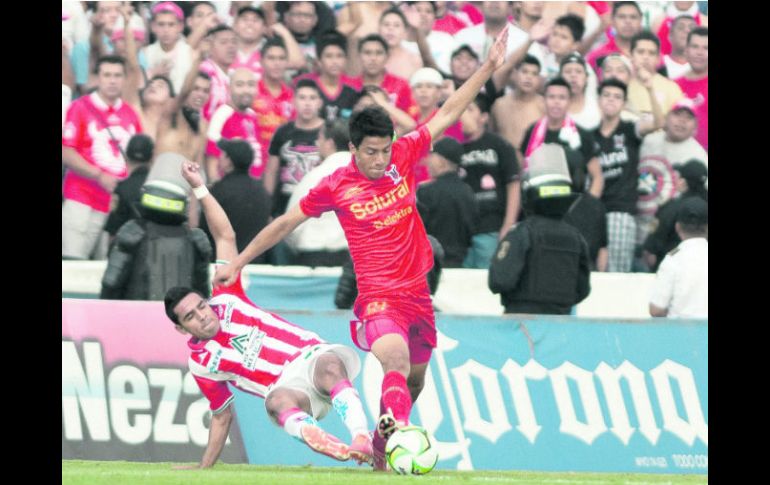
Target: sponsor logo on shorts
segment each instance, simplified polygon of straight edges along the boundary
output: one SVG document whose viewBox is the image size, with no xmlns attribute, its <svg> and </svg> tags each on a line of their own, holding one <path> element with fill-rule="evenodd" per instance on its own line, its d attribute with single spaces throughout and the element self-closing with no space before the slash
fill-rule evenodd
<svg viewBox="0 0 770 485">
<path fill-rule="evenodd" d="M 384 311 L 387 307 L 387 302 L 374 301 L 367 304 L 366 308 L 365 315 L 370 315 Z"/>
</svg>

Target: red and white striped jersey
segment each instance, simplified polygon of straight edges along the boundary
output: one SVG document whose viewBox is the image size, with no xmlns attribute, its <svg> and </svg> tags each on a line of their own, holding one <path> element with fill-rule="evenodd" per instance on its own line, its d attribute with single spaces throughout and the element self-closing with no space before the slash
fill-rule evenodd
<svg viewBox="0 0 770 485">
<path fill-rule="evenodd" d="M 239 389 L 264 398 L 270 386 L 278 380 L 287 364 L 296 358 L 304 347 L 324 342 L 317 334 L 297 326 L 274 314 L 261 309 L 248 299 L 243 290 L 239 276 L 234 284 L 228 287 L 215 287 L 209 304 L 217 314 L 220 321 L 220 331 L 212 338 L 205 341 L 192 337 L 188 342 L 191 352 L 188 365 L 203 394 L 210 401 L 210 408 L 215 414 L 225 409 L 234 398 L 228 386 L 228 382 Z"/>
</svg>

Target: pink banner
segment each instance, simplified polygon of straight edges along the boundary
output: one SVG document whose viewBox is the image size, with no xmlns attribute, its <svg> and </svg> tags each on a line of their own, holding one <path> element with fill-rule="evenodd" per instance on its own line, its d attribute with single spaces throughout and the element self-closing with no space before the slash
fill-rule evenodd
<svg viewBox="0 0 770 485">
<path fill-rule="evenodd" d="M 186 368 L 189 351 L 186 342 L 189 337 L 176 331 L 174 325 L 165 314 L 162 302 L 121 301 L 86 299 L 62 299 L 62 338 L 78 342 L 86 340 L 94 340 L 102 343 L 105 364 L 111 365 L 117 362 L 132 362 L 138 364 L 172 365 Z"/>
</svg>

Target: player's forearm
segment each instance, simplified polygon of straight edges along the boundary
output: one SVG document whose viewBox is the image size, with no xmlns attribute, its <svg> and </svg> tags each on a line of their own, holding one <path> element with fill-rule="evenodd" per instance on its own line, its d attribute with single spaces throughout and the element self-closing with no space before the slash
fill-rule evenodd
<svg viewBox="0 0 770 485">
<path fill-rule="evenodd" d="M 210 194 L 206 194 L 200 201 L 206 220 L 210 232 L 217 246 L 220 246 L 221 243 L 230 243 L 235 244 L 236 238 L 234 230 L 226 214 L 221 206 L 215 198 Z"/>
<path fill-rule="evenodd" d="M 505 88 L 511 73 L 515 67 L 527 54 L 529 49 L 534 42 L 534 39 L 530 36 L 524 44 L 523 44 L 508 57 L 502 67 L 493 73 L 492 79 L 497 91 L 501 91 Z"/>
<path fill-rule="evenodd" d="M 302 220 L 296 221 L 296 211 L 300 211 L 299 206 L 294 206 L 286 213 L 275 219 L 263 229 L 257 235 L 232 262 L 232 264 L 238 272 L 247 264 L 255 258 L 259 256 L 285 238 Z"/>
<path fill-rule="evenodd" d="M 213 415 L 209 432 L 209 439 L 208 444 L 200 463 L 200 468 L 208 468 L 213 466 L 218 459 L 225 445 L 232 419 L 232 412 L 229 407 L 219 414 Z"/>
</svg>

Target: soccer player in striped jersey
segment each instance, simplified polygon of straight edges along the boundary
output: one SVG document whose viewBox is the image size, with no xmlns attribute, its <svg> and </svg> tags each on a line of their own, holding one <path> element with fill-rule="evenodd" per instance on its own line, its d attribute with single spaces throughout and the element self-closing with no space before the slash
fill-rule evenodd
<svg viewBox="0 0 770 485">
<path fill-rule="evenodd" d="M 208 444 L 198 468 L 208 468 L 215 464 L 224 446 L 232 419 L 232 402 L 234 397 L 228 385 L 263 398 L 270 418 L 290 435 L 315 451 L 340 461 L 372 462 L 372 443 L 363 407 L 358 394 L 351 382 L 360 371 L 360 361 L 355 351 L 343 345 L 327 343 L 317 335 L 255 305 L 246 297 L 239 276 L 228 286 L 214 286 L 212 299 L 207 300 L 193 288 L 173 287 L 165 296 L 165 312 L 180 332 L 191 336 L 188 345 L 191 351 L 188 365 L 204 396 L 209 400 L 212 416 Z M 182 173 L 200 202 L 215 243 L 218 262 L 235 258 L 237 251 L 234 231 L 223 209 L 206 188 L 197 164 L 187 161 L 182 164 Z M 353 440 L 349 446 L 319 427 L 316 420 L 325 416 L 333 406 L 350 432 Z"/>
<path fill-rule="evenodd" d="M 505 27 L 492 46 L 487 60 L 445 103 L 433 117 L 418 129 L 393 142 L 393 122 L 381 107 L 368 107 L 352 115 L 350 121 L 350 150 L 353 155 L 351 162 L 320 181 L 301 201 L 265 227 L 231 263 L 218 268 L 214 279 L 215 283 L 233 284 L 244 265 L 280 241 L 310 217 L 318 217 L 326 211 L 335 211 L 348 241 L 359 292 L 353 311 L 360 320 L 351 327 L 352 338 L 360 348 L 371 351 L 380 362 L 384 370 L 379 420 L 373 442 L 375 469 L 386 470 L 384 455 L 385 442 L 396 428 L 408 424 L 412 405 L 424 386 L 424 379 L 437 336 L 431 299 L 426 276 L 433 266 L 432 250 L 416 207 L 416 165 L 429 152 L 432 141 L 457 120 L 493 73 L 504 64 L 508 31 Z"/>
</svg>

